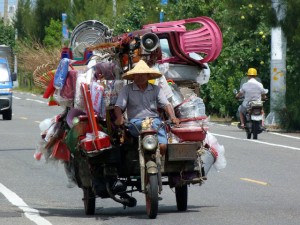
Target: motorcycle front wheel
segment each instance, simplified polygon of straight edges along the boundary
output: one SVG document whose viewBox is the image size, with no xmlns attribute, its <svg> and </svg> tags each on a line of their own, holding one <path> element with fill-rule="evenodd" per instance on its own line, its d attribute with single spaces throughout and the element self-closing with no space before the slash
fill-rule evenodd
<svg viewBox="0 0 300 225">
<path fill-rule="evenodd" d="M 156 218 L 158 211 L 158 179 L 157 174 L 148 174 L 147 177 L 148 177 L 146 181 L 146 192 L 145 196 L 146 200 L 146 208 L 147 214 L 150 219 L 152 219 Z"/>
<path fill-rule="evenodd" d="M 96 200 L 94 192 L 93 192 L 92 188 L 83 188 L 84 196 L 83 200 L 84 204 L 85 214 L 88 215 L 94 215 L 95 213 L 95 208 Z"/>
<path fill-rule="evenodd" d="M 185 211 L 187 210 L 188 194 L 188 189 L 187 185 L 183 185 L 181 186 L 175 187 L 175 191 L 177 207 L 178 211 Z"/>
</svg>

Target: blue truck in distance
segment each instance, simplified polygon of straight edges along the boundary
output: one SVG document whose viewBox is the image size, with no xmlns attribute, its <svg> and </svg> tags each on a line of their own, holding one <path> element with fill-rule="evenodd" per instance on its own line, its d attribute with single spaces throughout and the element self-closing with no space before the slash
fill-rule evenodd
<svg viewBox="0 0 300 225">
<path fill-rule="evenodd" d="M 10 47 L 6 46 L 0 45 L 0 114 L 2 114 L 3 120 L 11 120 L 12 118 L 12 107 L 13 81 L 16 81 L 17 77 L 17 73 L 11 73 L 12 65 L 12 52 Z"/>
</svg>

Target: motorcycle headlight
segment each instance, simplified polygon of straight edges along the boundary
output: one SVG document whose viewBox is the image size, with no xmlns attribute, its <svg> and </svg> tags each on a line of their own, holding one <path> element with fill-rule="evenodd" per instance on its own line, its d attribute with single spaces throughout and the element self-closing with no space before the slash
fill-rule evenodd
<svg viewBox="0 0 300 225">
<path fill-rule="evenodd" d="M 146 150 L 155 150 L 157 146 L 158 142 L 157 137 L 153 135 L 148 135 L 144 137 L 142 141 L 143 148 Z"/>
</svg>

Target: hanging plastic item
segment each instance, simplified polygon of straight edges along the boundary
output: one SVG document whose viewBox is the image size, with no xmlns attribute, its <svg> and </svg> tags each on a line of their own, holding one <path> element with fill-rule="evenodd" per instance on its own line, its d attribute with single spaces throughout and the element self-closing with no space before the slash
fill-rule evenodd
<svg viewBox="0 0 300 225">
<path fill-rule="evenodd" d="M 67 77 L 69 64 L 70 60 L 66 58 L 62 58 L 64 59 L 61 59 L 56 71 L 55 75 L 54 76 L 54 87 L 57 89 L 62 89 L 65 83 Z"/>
<path fill-rule="evenodd" d="M 106 110 L 104 99 L 104 87 L 99 83 L 95 81 L 92 81 L 91 86 L 90 84 L 90 89 L 92 102 L 93 108 L 97 115 L 100 115 L 100 117 L 105 118 L 105 114 Z"/>
<path fill-rule="evenodd" d="M 70 157 L 70 152 L 67 146 L 62 140 L 63 139 L 56 141 L 56 142 L 53 147 L 52 157 L 54 157 L 56 159 L 65 161 L 69 161 Z"/>
</svg>

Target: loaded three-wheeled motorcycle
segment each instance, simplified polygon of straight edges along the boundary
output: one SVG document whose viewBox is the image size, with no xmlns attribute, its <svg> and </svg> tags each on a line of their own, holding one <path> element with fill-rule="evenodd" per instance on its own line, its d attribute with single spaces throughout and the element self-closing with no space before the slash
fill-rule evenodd
<svg viewBox="0 0 300 225">
<path fill-rule="evenodd" d="M 149 218 L 156 218 L 158 211 L 158 204 L 164 185 L 175 189 L 175 195 L 178 211 L 187 211 L 188 195 L 188 186 L 192 184 L 201 185 L 207 178 L 208 172 L 213 164 L 223 158 L 221 146 L 209 140 L 208 125 L 204 103 L 200 97 L 196 82 L 200 83 L 210 78 L 202 71 L 208 69 L 207 62 L 215 60 L 221 51 L 222 39 L 219 28 L 210 18 L 204 17 L 185 20 L 146 25 L 142 30 L 116 37 L 105 38 L 106 42 L 94 43 L 83 51 L 83 61 L 73 60 L 74 49 L 64 48 L 62 52 L 62 58 L 43 96 L 54 100 L 60 105 L 66 107 L 62 113 L 51 120 L 43 120 L 42 136 L 43 140 L 40 149 L 47 159 L 61 160 L 64 164 L 68 179 L 83 190 L 83 202 L 86 215 L 91 215 L 95 213 L 96 198 L 110 198 L 126 207 L 136 207 L 136 200 L 133 196 L 134 191 L 145 194 L 146 211 Z M 157 135 L 157 130 L 151 127 L 152 118 L 145 118 L 140 129 L 135 127 L 139 135 L 135 137 L 131 135 L 128 129 L 130 122 L 126 122 L 124 126 L 118 126 L 114 124 L 115 117 L 113 107 L 119 90 L 125 84 L 119 78 L 122 73 L 132 68 L 140 59 L 145 60 L 149 66 L 159 69 L 165 76 L 161 81 L 151 81 L 168 91 L 167 95 L 174 108 L 176 115 L 180 120 L 180 126 L 176 126 L 166 119 L 165 115 L 161 113 L 162 122 L 160 126 L 167 130 L 168 137 L 167 152 L 161 156 Z M 88 21 L 75 28 L 73 33 L 74 39 L 79 36 L 76 32 L 82 32 L 83 25 L 93 27 L 92 31 L 98 32 L 98 24 L 105 34 L 111 34 L 103 24 Z M 202 28 L 192 31 L 186 31 L 184 23 L 200 23 Z M 210 47 L 201 48 L 202 33 L 205 33 L 205 41 Z M 206 57 L 202 57 L 194 52 L 204 52 Z M 35 80 L 41 80 L 42 76 L 35 76 Z M 87 66 L 79 63 L 86 62 Z"/>
</svg>

